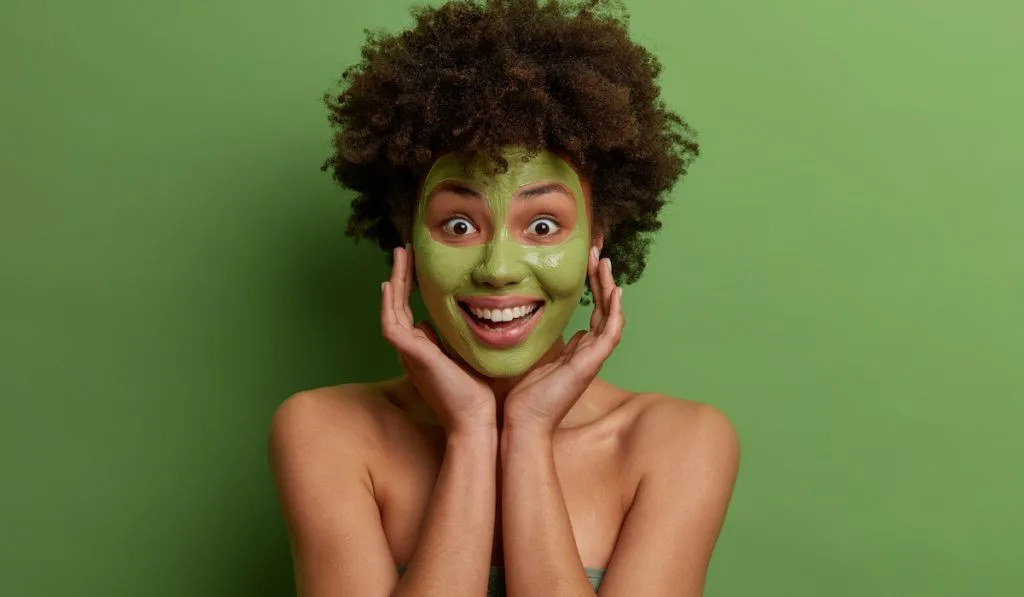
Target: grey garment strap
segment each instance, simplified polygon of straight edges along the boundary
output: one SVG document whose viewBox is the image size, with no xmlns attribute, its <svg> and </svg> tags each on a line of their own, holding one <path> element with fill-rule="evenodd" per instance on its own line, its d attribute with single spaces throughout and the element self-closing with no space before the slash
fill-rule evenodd
<svg viewBox="0 0 1024 597">
<path fill-rule="evenodd" d="M 599 590 L 606 572 L 606 569 L 600 568 L 586 568 L 585 566 L 584 570 L 592 587 L 596 593 Z"/>
</svg>

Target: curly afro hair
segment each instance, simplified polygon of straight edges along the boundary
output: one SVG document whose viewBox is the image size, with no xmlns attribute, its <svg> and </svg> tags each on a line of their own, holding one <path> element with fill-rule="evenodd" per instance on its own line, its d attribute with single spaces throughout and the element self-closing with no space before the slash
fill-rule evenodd
<svg viewBox="0 0 1024 597">
<path fill-rule="evenodd" d="M 408 237 L 420 183 L 434 161 L 443 153 L 457 151 L 490 156 L 499 172 L 508 166 L 499 153 L 503 146 L 518 145 L 532 152 L 548 149 L 564 153 L 590 183 L 595 228 L 605 233 L 602 256 L 610 258 L 617 284 L 635 283 L 644 270 L 652 233 L 661 227 L 658 217 L 669 191 L 700 152 L 693 129 L 660 101 L 657 80 L 662 65 L 649 51 L 628 39 L 626 10 L 612 0 L 585 0 L 580 2 L 525 0 L 452 0 L 440 6 L 413 8 L 414 27 L 395 35 L 368 32 L 360 62 L 343 72 L 341 92 L 324 96 L 334 133 L 334 152 L 322 166 L 342 186 L 356 192 L 346 234 L 373 240 L 388 253 Z"/>
</svg>

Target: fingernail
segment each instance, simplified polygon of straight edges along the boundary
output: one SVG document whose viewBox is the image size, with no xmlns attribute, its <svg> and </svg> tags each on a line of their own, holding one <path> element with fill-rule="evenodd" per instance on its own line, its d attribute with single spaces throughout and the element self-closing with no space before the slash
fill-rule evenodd
<svg viewBox="0 0 1024 597">
<path fill-rule="evenodd" d="M 386 285 L 386 282 L 382 282 L 380 287 L 381 293 L 382 294 L 383 294 L 385 283 Z"/>
<path fill-rule="evenodd" d="M 593 246 L 591 250 L 591 253 L 595 259 L 596 260 L 600 259 L 599 258 L 599 251 L 597 247 Z"/>
</svg>

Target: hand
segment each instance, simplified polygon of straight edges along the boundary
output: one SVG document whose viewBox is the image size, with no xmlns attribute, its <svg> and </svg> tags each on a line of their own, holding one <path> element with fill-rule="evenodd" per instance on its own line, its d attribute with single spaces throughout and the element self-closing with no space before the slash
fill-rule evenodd
<svg viewBox="0 0 1024 597">
<path fill-rule="evenodd" d="M 621 288 L 615 285 L 609 259 L 599 260 L 596 246 L 591 252 L 588 263 L 588 277 L 594 300 L 594 307 L 590 321 L 590 331 L 578 331 L 568 342 L 556 360 L 531 371 L 513 387 L 506 398 L 504 413 L 505 423 L 536 425 L 552 434 L 560 422 L 598 374 L 604 362 L 618 344 L 625 323 L 621 307 Z"/>
<path fill-rule="evenodd" d="M 412 286 L 413 270 L 409 249 L 395 248 L 391 278 L 382 284 L 381 326 L 384 337 L 396 350 L 403 368 L 425 400 L 438 416 L 447 432 L 482 426 L 496 427 L 496 402 L 492 390 L 479 376 L 448 357 L 443 351 L 436 331 L 426 321 L 414 326 L 412 311 L 408 301 Z"/>
</svg>

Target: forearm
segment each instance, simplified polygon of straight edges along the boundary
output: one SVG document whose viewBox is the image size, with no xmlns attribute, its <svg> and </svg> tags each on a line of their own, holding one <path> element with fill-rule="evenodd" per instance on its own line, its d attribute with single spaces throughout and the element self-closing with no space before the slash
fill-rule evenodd
<svg viewBox="0 0 1024 597">
<path fill-rule="evenodd" d="M 417 545 L 406 570 L 392 594 L 393 597 L 480 597 L 486 593 L 494 531 L 496 488 L 497 431 L 493 429 L 482 430 L 449 435 L 445 456 L 426 512 Z"/>
<path fill-rule="evenodd" d="M 543 595 L 554 597 L 591 597 L 595 594 L 585 574 L 574 539 L 570 520 L 556 472 L 551 434 L 507 424 L 501 438 L 502 486 L 502 526 L 505 566 L 506 586 L 510 597 Z"/>
</svg>

